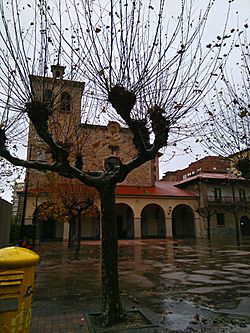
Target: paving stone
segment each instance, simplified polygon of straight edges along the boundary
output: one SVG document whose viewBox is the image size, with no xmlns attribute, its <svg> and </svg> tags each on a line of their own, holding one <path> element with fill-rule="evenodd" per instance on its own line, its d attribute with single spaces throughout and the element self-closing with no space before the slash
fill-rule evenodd
<svg viewBox="0 0 250 333">
<path fill-rule="evenodd" d="M 132 240 L 130 241 L 119 241 L 119 261 L 120 285 L 123 303 L 127 307 L 142 307 L 148 309 L 157 322 L 161 323 L 161 329 L 145 328 L 143 333 L 174 332 L 197 332 L 216 333 L 224 331 L 230 333 L 250 333 L 250 284 L 247 278 L 247 274 L 250 270 L 250 240 L 246 240 L 239 250 L 234 243 L 223 240 L 215 244 L 210 244 L 205 240 Z M 33 306 L 31 333 L 89 333 L 84 313 L 99 311 L 101 302 L 101 276 L 100 267 L 101 249 L 99 241 L 82 241 L 80 261 L 72 261 L 72 254 L 64 243 L 44 243 L 34 249 L 41 255 L 41 261 L 36 267 L 36 277 Z M 198 312 L 200 320 L 194 324 L 194 318 Z"/>
</svg>

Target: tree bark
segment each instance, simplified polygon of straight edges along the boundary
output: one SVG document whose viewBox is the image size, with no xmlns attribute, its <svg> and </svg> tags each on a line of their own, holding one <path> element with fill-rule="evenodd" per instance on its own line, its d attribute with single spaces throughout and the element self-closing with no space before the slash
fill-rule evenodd
<svg viewBox="0 0 250 333">
<path fill-rule="evenodd" d="M 75 260 L 79 260 L 79 252 L 80 248 L 79 243 L 79 235 L 78 231 L 79 227 L 78 220 L 78 216 L 75 216 L 72 221 L 72 231 L 71 242 Z"/>
<path fill-rule="evenodd" d="M 70 244 L 70 248 L 73 249 L 74 249 L 75 244 L 76 232 L 77 232 L 76 227 L 76 220 L 75 216 L 72 216 L 71 219 L 71 223 L 70 221 L 71 226 L 71 230 L 69 231 L 71 231 Z"/>
<path fill-rule="evenodd" d="M 76 242 L 75 255 L 75 259 L 79 260 L 80 258 L 80 252 L 81 236 L 81 211 L 79 208 L 77 211 L 77 229 Z"/>
<path fill-rule="evenodd" d="M 69 224 L 69 232 L 68 245 L 68 249 L 72 248 L 72 221 L 70 221 Z"/>
<path fill-rule="evenodd" d="M 236 204 L 235 191 L 235 187 L 233 182 L 232 184 L 232 191 L 234 207 L 233 208 L 233 212 L 235 220 L 235 227 L 236 237 L 236 241 L 238 248 L 240 245 L 240 238 L 239 221 L 237 208 L 235 210 Z"/>
<path fill-rule="evenodd" d="M 235 222 L 236 238 L 236 242 L 237 246 L 240 246 L 240 232 L 239 227 L 240 229 L 239 223 L 239 219 L 237 213 L 233 214 L 236 216 L 234 216 L 235 218 Z"/>
<path fill-rule="evenodd" d="M 108 326 L 120 322 L 124 319 L 124 310 L 121 303 L 120 298 L 118 270 L 118 250 L 117 229 L 115 217 L 115 185 L 110 182 L 106 182 L 99 190 L 101 205 L 102 243 L 102 322 L 103 326 Z"/>
<path fill-rule="evenodd" d="M 207 218 L 207 237 L 210 242 L 211 239 L 211 217 L 210 213 L 208 213 Z"/>
</svg>

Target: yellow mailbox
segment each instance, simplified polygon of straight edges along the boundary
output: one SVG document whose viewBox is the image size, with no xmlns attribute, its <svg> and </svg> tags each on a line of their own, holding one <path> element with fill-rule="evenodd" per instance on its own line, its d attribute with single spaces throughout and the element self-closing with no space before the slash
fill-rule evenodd
<svg viewBox="0 0 250 333">
<path fill-rule="evenodd" d="M 35 264 L 39 261 L 40 257 L 34 251 L 19 247 L 9 247 L 0 249 L 0 333 L 26 333 L 30 332 L 31 315 L 32 307 L 32 297 L 34 286 L 34 282 Z"/>
</svg>

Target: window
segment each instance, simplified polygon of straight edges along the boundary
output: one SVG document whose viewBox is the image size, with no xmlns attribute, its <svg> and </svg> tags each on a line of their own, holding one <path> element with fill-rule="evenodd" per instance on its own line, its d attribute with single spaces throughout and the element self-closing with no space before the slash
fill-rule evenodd
<svg viewBox="0 0 250 333">
<path fill-rule="evenodd" d="M 36 154 L 36 160 L 40 162 L 42 162 L 46 161 L 46 155 L 44 151 L 38 151 Z"/>
<path fill-rule="evenodd" d="M 111 150 L 111 154 L 114 155 L 115 153 L 119 153 L 119 146 L 111 145 L 109 145 L 109 149 Z"/>
<path fill-rule="evenodd" d="M 44 92 L 44 101 L 46 104 L 51 106 L 52 104 L 53 99 L 52 90 L 48 89 L 47 88 Z"/>
<path fill-rule="evenodd" d="M 55 76 L 56 78 L 60 78 L 61 77 L 61 73 L 58 69 L 56 72 L 55 70 Z"/>
<path fill-rule="evenodd" d="M 245 202 L 246 202 L 246 193 L 244 189 L 239 189 L 239 195 L 240 201 Z"/>
<path fill-rule="evenodd" d="M 217 225 L 220 226 L 224 226 L 225 225 L 224 214 L 222 213 L 216 213 Z"/>
<path fill-rule="evenodd" d="M 222 201 L 221 190 L 220 188 L 216 188 L 214 189 L 215 201 L 217 202 L 221 202 Z"/>
<path fill-rule="evenodd" d="M 61 111 L 64 112 L 70 112 L 70 107 L 71 101 L 70 94 L 67 92 L 63 92 L 61 95 Z"/>
</svg>

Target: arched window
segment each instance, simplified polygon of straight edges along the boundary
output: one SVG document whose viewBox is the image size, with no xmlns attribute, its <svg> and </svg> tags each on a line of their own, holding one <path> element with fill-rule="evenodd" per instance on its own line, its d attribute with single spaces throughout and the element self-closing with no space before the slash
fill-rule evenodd
<svg viewBox="0 0 250 333">
<path fill-rule="evenodd" d="M 163 210 L 159 205 L 155 204 L 148 204 L 148 205 L 144 207 L 141 213 L 141 232 L 142 238 L 165 238 L 166 234 L 165 225 L 165 215 Z"/>
<path fill-rule="evenodd" d="M 52 104 L 53 99 L 52 90 L 50 89 L 46 89 L 44 92 L 44 99 L 43 99 L 45 103 L 51 106 Z"/>
<path fill-rule="evenodd" d="M 71 100 L 70 94 L 67 92 L 62 92 L 61 97 L 61 111 L 64 112 L 70 112 L 70 108 Z"/>
</svg>

